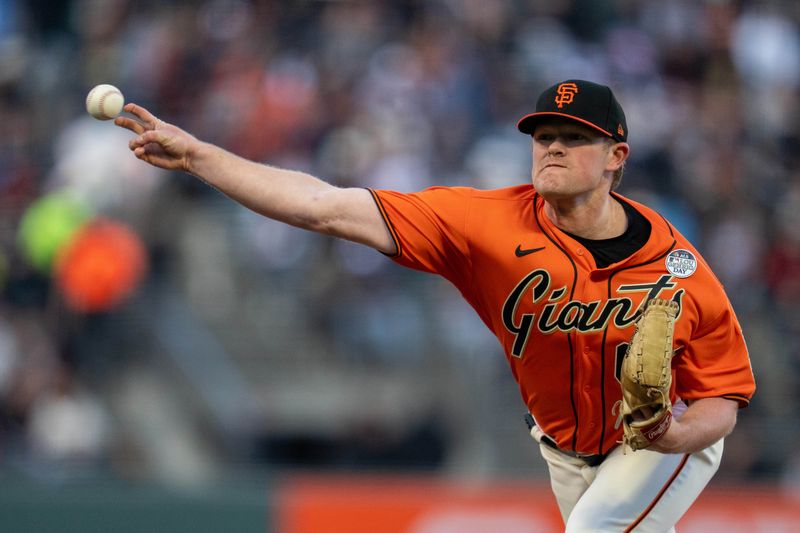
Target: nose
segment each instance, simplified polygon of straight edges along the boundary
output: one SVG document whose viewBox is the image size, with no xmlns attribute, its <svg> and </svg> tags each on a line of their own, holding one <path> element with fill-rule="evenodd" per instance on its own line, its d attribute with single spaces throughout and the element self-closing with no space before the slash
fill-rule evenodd
<svg viewBox="0 0 800 533">
<path fill-rule="evenodd" d="M 547 148 L 547 154 L 551 156 L 562 155 L 564 154 L 564 145 L 560 137 L 558 137 L 549 144 Z"/>
</svg>

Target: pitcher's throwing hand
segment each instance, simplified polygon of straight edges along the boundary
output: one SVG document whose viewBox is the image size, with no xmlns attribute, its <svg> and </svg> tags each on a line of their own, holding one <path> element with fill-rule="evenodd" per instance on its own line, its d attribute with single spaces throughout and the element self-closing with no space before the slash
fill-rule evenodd
<svg viewBox="0 0 800 533">
<path fill-rule="evenodd" d="M 136 118 L 120 115 L 115 120 L 115 124 L 131 131 L 138 136 L 129 142 L 129 147 L 137 158 L 158 167 L 171 170 L 180 170 L 191 173 L 190 161 L 193 148 L 199 141 L 193 136 L 181 129 L 157 118 L 145 108 L 130 102 L 122 109 Z"/>
</svg>

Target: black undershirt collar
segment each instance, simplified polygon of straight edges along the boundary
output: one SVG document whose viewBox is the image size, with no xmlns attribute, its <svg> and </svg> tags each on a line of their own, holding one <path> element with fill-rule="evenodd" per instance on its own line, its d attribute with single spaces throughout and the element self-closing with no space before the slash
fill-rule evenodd
<svg viewBox="0 0 800 533">
<path fill-rule="evenodd" d="M 568 234 L 583 245 L 591 253 L 595 260 L 597 268 L 604 268 L 614 263 L 624 260 L 643 247 L 648 240 L 652 229 L 649 221 L 628 203 L 618 199 L 625 211 L 628 223 L 624 233 L 614 238 L 597 240 L 583 238 L 572 234 Z"/>
</svg>

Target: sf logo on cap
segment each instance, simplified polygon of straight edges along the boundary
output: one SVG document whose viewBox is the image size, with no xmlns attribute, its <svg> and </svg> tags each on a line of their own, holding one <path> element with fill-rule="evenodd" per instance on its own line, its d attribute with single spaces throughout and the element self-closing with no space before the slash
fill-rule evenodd
<svg viewBox="0 0 800 533">
<path fill-rule="evenodd" d="M 574 83 L 561 83 L 557 88 L 557 95 L 554 102 L 558 105 L 558 108 L 562 108 L 564 104 L 572 104 L 575 94 L 579 92 L 577 85 Z"/>
</svg>

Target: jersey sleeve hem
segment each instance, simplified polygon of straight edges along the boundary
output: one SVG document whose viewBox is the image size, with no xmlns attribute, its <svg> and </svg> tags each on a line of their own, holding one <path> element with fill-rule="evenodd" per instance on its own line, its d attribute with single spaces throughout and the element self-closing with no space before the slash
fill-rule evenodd
<svg viewBox="0 0 800 533">
<path fill-rule="evenodd" d="M 729 400 L 736 401 L 740 409 L 748 407 L 751 400 L 750 396 L 734 393 L 727 393 L 725 394 L 721 394 L 697 397 L 681 397 L 681 399 L 689 404 L 694 401 L 700 400 L 706 398 L 721 398 Z"/>
<path fill-rule="evenodd" d="M 381 252 L 382 254 L 394 259 L 400 257 L 402 254 L 402 248 L 396 230 L 391 222 L 380 198 L 376 191 L 368 187 L 367 190 L 371 195 L 389 232 L 395 246 L 395 253 L 392 254 Z"/>
<path fill-rule="evenodd" d="M 727 394 L 720 396 L 723 398 L 736 401 L 739 405 L 739 409 L 749 406 L 750 402 L 750 398 L 742 395 L 734 394 Z"/>
</svg>

